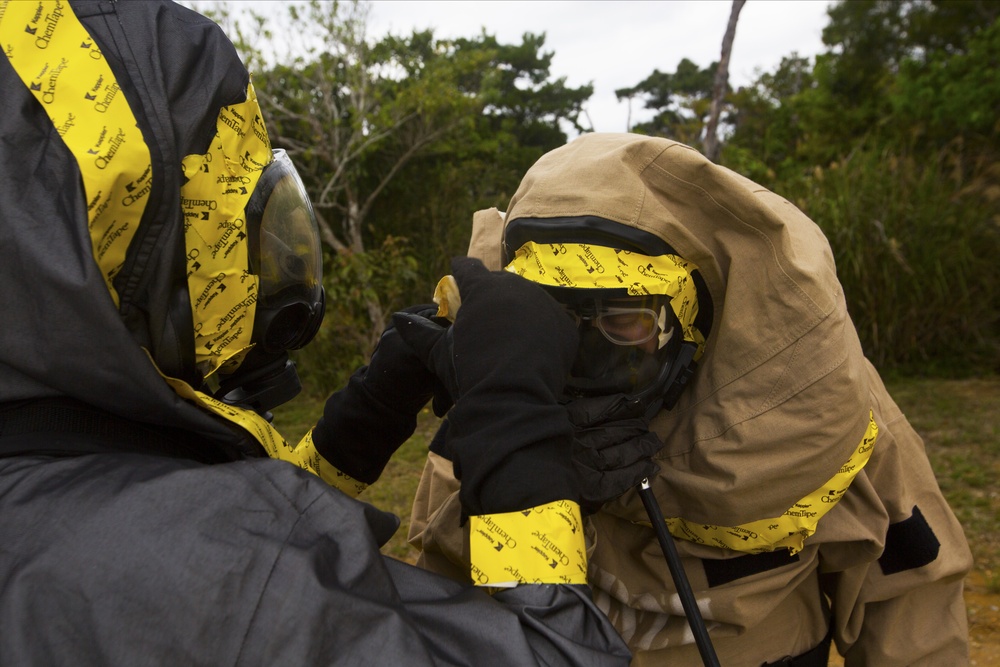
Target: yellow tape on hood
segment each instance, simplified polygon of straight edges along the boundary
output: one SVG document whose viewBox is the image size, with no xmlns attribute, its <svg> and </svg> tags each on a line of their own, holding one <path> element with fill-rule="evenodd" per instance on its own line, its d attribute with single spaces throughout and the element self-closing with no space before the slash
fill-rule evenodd
<svg viewBox="0 0 1000 667">
<path fill-rule="evenodd" d="M 698 344 L 700 355 L 704 347 L 704 335 L 693 325 L 698 313 L 697 292 L 691 272 L 697 270 L 697 266 L 675 255 L 648 256 L 630 251 L 595 245 L 574 243 L 541 244 L 529 241 L 517 250 L 513 259 L 504 269 L 541 285 L 582 289 L 626 289 L 630 296 L 664 295 L 670 297 L 670 305 L 682 327 L 684 340 Z"/>
<path fill-rule="evenodd" d="M 250 348 L 259 279 L 249 271 L 247 229 L 244 209 L 259 179 L 262 170 L 272 159 L 271 147 L 252 83 L 248 85 L 246 102 L 221 108 L 217 121 L 217 134 L 206 154 L 186 156 L 181 163 L 187 182 L 180 188 L 185 219 L 185 240 L 187 248 L 188 287 L 195 332 L 195 353 L 199 369 L 205 378 L 227 364 L 236 365 Z"/>
<path fill-rule="evenodd" d="M 41 105 L 79 165 L 87 203 L 88 224 L 94 256 L 116 307 L 120 301 L 111 283 L 124 263 L 126 252 L 139 225 L 151 189 L 152 177 L 150 153 L 130 107 L 101 51 L 67 3 L 56 0 L 43 0 L 36 2 L 0 2 L 0 43 L 13 68 Z"/>
</svg>

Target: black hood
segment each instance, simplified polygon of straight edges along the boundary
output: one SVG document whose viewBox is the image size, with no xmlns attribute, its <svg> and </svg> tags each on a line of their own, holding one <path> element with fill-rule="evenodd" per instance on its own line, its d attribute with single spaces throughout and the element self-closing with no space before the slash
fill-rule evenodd
<svg viewBox="0 0 1000 667">
<path fill-rule="evenodd" d="M 209 440 L 256 453 L 243 431 L 179 398 L 158 371 L 198 387 L 202 381 L 194 362 L 191 314 L 186 279 L 181 160 L 187 155 L 205 153 L 214 136 L 220 108 L 246 100 L 249 76 L 231 43 L 215 23 L 191 11 L 168 2 L 78 1 L 67 3 L 113 72 L 115 90 L 104 81 L 94 95 L 121 94 L 127 99 L 149 153 L 149 170 L 144 179 L 145 208 L 122 264 L 112 282 L 119 302 L 117 306 L 94 259 L 88 228 L 88 206 L 79 167 L 58 129 L 7 58 L 0 58 L 2 162 L 0 184 L 0 250 L 6 258 L 0 265 L 2 327 L 0 331 L 0 399 L 2 403 L 56 396 L 77 399 L 108 412 L 155 425 L 169 425 L 202 434 Z"/>
</svg>

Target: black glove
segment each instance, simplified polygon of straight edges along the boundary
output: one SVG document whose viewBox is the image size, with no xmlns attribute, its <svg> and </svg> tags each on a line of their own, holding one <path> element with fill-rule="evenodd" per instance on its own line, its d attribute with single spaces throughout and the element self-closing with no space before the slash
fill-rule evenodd
<svg viewBox="0 0 1000 667">
<path fill-rule="evenodd" d="M 560 499 L 579 501 L 579 482 L 572 460 L 572 428 L 565 408 L 558 403 L 579 343 L 576 325 L 563 308 L 539 286 L 509 272 L 489 272 L 480 261 L 470 258 L 455 258 L 451 269 L 459 288 L 462 305 L 450 329 L 415 315 L 393 315 L 400 334 L 442 381 L 456 401 L 448 417 L 447 447 L 452 459 L 456 477 L 462 481 L 460 497 L 466 514 L 479 515 L 522 510 Z"/>
<path fill-rule="evenodd" d="M 664 446 L 656 434 L 650 432 L 645 418 L 636 416 L 622 417 L 623 412 L 629 414 L 628 402 L 624 394 L 609 397 L 579 398 L 566 404 L 570 418 L 575 427 L 573 460 L 581 481 L 581 510 L 587 514 L 595 513 L 606 503 L 636 486 L 645 478 L 650 478 L 658 472 L 658 467 L 651 457 Z"/>
<path fill-rule="evenodd" d="M 418 412 L 434 397 L 436 406 L 450 404 L 450 399 L 441 384 L 409 346 L 402 339 L 393 325 L 383 332 L 368 365 L 357 370 L 349 380 L 347 386 L 331 395 L 326 402 L 323 416 L 313 429 L 313 440 L 319 453 L 337 469 L 366 484 L 375 483 L 394 452 L 414 433 Z M 437 308 L 433 303 L 408 308 L 404 312 L 432 317 Z"/>
</svg>

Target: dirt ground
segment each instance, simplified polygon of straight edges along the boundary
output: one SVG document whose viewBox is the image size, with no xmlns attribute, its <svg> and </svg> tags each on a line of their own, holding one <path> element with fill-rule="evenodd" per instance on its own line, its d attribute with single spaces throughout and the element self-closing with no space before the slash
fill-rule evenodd
<svg viewBox="0 0 1000 667">
<path fill-rule="evenodd" d="M 966 582 L 966 600 L 970 624 L 970 650 L 971 664 L 978 667 L 1000 667 L 1000 593 L 990 593 L 986 587 L 984 574 L 974 571 Z"/>
<path fill-rule="evenodd" d="M 970 664 L 975 667 L 1000 667 L 1000 593 L 990 593 L 987 588 L 984 575 L 979 572 L 972 572 L 966 582 L 965 596 L 970 627 Z M 834 649 L 831 653 L 829 667 L 843 667 L 844 662 Z"/>
</svg>

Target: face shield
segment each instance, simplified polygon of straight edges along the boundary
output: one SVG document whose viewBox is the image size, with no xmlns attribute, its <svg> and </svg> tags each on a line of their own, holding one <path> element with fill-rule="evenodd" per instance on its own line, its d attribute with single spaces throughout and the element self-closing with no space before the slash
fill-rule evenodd
<svg viewBox="0 0 1000 667">
<path fill-rule="evenodd" d="M 245 208 L 249 253 L 249 271 L 259 279 L 251 341 L 254 345 L 236 370 L 230 373 L 220 373 L 220 387 L 215 396 L 226 402 L 244 404 L 262 413 L 294 397 L 301 388 L 293 363 L 287 359 L 287 351 L 301 348 L 311 341 L 321 324 L 325 309 L 325 295 L 322 284 L 322 253 L 315 213 L 298 173 L 284 150 L 275 149 L 272 161 L 263 170 L 256 187 Z"/>
<path fill-rule="evenodd" d="M 679 257 L 666 243 L 648 232 L 594 217 L 562 219 L 517 219 L 508 224 L 504 239 L 506 269 L 541 285 L 558 301 L 563 304 L 580 328 L 580 346 L 565 390 L 567 398 L 624 395 L 628 405 L 641 411 L 651 406 L 672 407 L 694 368 L 694 360 L 702 352 L 705 340 L 698 325 L 705 321 L 699 314 L 699 290 L 696 285 L 697 267 Z"/>
<path fill-rule="evenodd" d="M 322 256 L 318 227 L 313 208 L 298 173 L 284 150 L 274 150 L 274 159 L 264 170 L 246 207 L 250 269 L 259 279 L 253 341 L 269 353 L 302 348 L 313 338 L 322 321 L 325 301 L 322 283 Z"/>
</svg>

